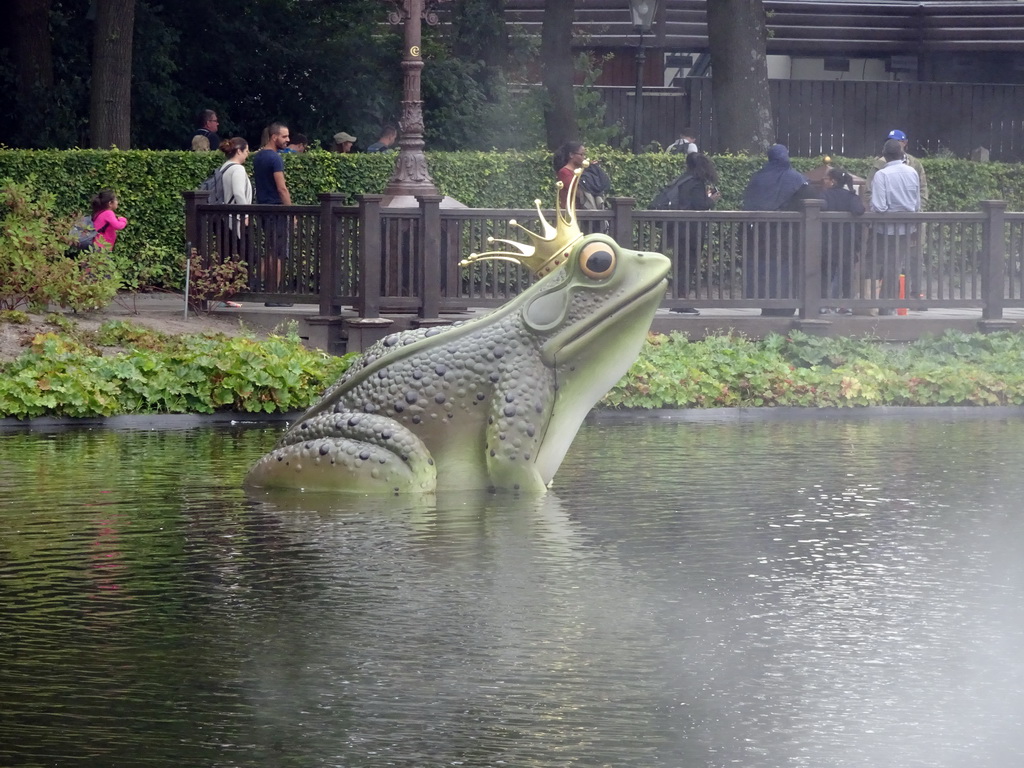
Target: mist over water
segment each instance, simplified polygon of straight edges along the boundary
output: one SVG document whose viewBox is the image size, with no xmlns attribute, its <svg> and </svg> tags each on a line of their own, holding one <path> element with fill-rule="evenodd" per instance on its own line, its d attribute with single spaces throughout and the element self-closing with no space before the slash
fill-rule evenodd
<svg viewBox="0 0 1024 768">
<path fill-rule="evenodd" d="M 973 767 L 1017 765 L 1024 756 L 1024 560 L 1021 556 L 1024 428 L 1017 422 L 919 420 L 743 424 L 585 425 L 548 495 L 540 499 L 471 494 L 369 500 L 292 494 L 247 497 L 238 484 L 247 467 L 275 440 L 276 430 L 0 434 L 0 765 L 555 766 Z"/>
</svg>

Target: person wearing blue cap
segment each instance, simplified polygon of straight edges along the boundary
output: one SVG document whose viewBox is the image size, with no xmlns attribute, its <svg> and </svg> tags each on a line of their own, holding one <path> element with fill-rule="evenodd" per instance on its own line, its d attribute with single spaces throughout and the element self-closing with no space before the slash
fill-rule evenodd
<svg viewBox="0 0 1024 768">
<path fill-rule="evenodd" d="M 911 244 L 907 267 L 907 297 L 925 299 L 924 287 L 923 260 L 921 245 L 925 235 L 923 223 L 920 231 L 916 232 Z M 928 210 L 928 187 L 926 174 L 921 161 L 907 152 L 908 139 L 906 133 L 900 129 L 892 129 L 887 134 L 886 141 L 894 140 L 899 142 L 903 151 L 903 162 L 917 172 L 919 179 L 920 211 Z M 880 156 L 874 159 L 874 167 L 869 173 L 867 180 L 861 187 L 861 197 L 867 210 L 872 210 L 871 199 L 871 186 L 876 171 L 886 166 L 887 162 L 884 157 Z"/>
<path fill-rule="evenodd" d="M 921 210 L 927 210 L 928 194 L 928 187 L 925 172 L 920 160 L 906 151 L 908 141 L 906 133 L 899 129 L 893 129 L 888 132 L 886 139 L 899 141 L 903 149 L 904 155 L 904 162 L 917 172 L 920 180 Z M 886 165 L 885 159 L 881 155 L 875 158 L 873 170 L 869 172 L 867 182 L 861 187 L 861 194 L 866 209 L 870 209 L 871 182 L 875 172 Z"/>
</svg>

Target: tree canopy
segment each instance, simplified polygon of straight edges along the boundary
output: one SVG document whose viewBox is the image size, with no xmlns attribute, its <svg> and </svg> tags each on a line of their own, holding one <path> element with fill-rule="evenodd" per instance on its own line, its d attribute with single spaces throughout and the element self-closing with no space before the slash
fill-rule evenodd
<svg viewBox="0 0 1024 768">
<path fill-rule="evenodd" d="M 265 126 L 277 120 L 327 147 L 338 130 L 358 136 L 363 149 L 375 140 L 382 125 L 400 120 L 402 95 L 402 29 L 387 22 L 394 5 L 384 0 L 222 0 L 211 6 L 153 0 L 12 0 L 8 22 L 0 31 L 0 85 L 13 98 L 8 118 L 0 126 L 0 145 L 27 148 L 106 147 L 187 150 L 203 109 L 217 111 L 221 138 L 240 135 L 256 146 Z M 603 107 L 586 88 L 573 88 L 573 81 L 589 83 L 604 61 L 594 56 L 572 56 L 572 0 L 547 2 L 542 40 L 523 38 L 504 21 L 504 0 L 435 0 L 444 24 L 423 27 L 422 99 L 428 150 L 552 148 L 571 138 L 597 143 L 612 141 L 622 132 L 620 126 L 604 126 Z M 714 61 L 716 119 L 730 148 L 757 151 L 772 138 L 764 54 L 764 14 L 760 0 L 723 0 L 709 5 L 708 18 Z M 545 88 L 509 84 L 534 82 L 539 75 Z"/>
<path fill-rule="evenodd" d="M 213 6 L 140 0 L 15 0 L 10 24 L 0 31 L 0 82 L 16 100 L 9 119 L 0 128 L 0 144 L 26 148 L 97 146 L 94 134 L 123 130 L 133 149 L 187 149 L 201 109 L 217 110 L 221 136 L 240 135 L 255 143 L 265 125 L 277 119 L 327 146 L 333 133 L 343 130 L 358 136 L 363 147 L 375 141 L 381 124 L 398 120 L 401 108 L 401 29 L 387 24 L 389 5 L 376 0 L 221 0 Z M 509 108 L 511 99 L 504 79 L 510 48 L 501 14 L 502 0 L 449 0 L 444 25 L 423 28 L 426 66 L 422 81 L 428 145 L 436 149 L 505 147 L 525 135 L 536 144 L 539 128 L 523 131 Z M 111 104 L 110 78 L 119 73 L 130 80 L 130 104 L 126 96 L 104 114 L 96 105 Z M 114 27 L 128 9 L 134 12 L 134 36 Z M 130 61 L 110 56 L 130 48 Z M 102 124 L 112 112 L 116 126 Z"/>
</svg>

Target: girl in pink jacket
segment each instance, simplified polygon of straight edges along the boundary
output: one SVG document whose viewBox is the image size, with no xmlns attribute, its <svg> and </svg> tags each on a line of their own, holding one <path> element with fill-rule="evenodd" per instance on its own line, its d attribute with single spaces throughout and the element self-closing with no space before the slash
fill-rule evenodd
<svg viewBox="0 0 1024 768">
<path fill-rule="evenodd" d="M 97 233 L 94 243 L 95 247 L 106 250 L 113 250 L 117 237 L 118 232 L 127 226 L 127 219 L 114 213 L 119 204 L 115 192 L 111 189 L 103 189 L 92 199 L 93 225 Z"/>
</svg>

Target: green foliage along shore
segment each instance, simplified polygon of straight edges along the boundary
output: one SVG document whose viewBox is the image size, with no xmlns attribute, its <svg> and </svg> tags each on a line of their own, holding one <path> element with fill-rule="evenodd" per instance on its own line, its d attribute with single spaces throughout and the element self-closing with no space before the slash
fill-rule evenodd
<svg viewBox="0 0 1024 768">
<path fill-rule="evenodd" d="M 794 331 L 787 335 L 772 335 L 759 342 L 733 336 L 718 336 L 691 343 L 679 334 L 649 337 L 638 360 L 603 401 L 604 406 L 648 409 L 787 406 L 823 407 L 888 406 L 972 406 L 1024 404 L 1024 335 L 1016 333 L 971 334 L 949 331 L 937 338 L 927 337 L 908 344 L 888 344 L 862 339 L 817 337 Z"/>
<path fill-rule="evenodd" d="M 119 320 L 105 323 L 96 334 L 81 333 L 65 321 L 54 332 L 37 335 L 28 350 L 13 361 L 0 364 L 0 417 L 32 418 L 41 416 L 86 417 L 149 413 L 211 413 L 218 411 L 277 413 L 304 409 L 316 401 L 322 391 L 342 373 L 349 361 L 306 349 L 295 334 L 259 340 L 247 336 L 199 335 L 169 336 Z"/>
<path fill-rule="evenodd" d="M 867 340 L 820 338 L 796 332 L 755 341 L 735 336 L 718 336 L 691 343 L 679 334 L 650 336 L 635 364 L 598 407 L 652 409 L 796 406 L 806 407 L 1024 405 L 1024 333 L 966 334 L 951 332 L 900 346 Z M 37 336 L 29 349 L 13 362 L 0 363 L 0 417 L 86 417 L 149 413 L 286 412 L 307 408 L 348 366 L 354 355 L 338 358 L 305 349 L 296 335 L 274 336 L 267 339 L 202 335 L 171 337 L 121 321 L 108 323 L 93 335 L 78 332 L 66 321 L 52 332 Z"/>
<path fill-rule="evenodd" d="M 154 285 L 179 287 L 184 246 L 184 210 L 181 191 L 195 189 L 224 159 L 219 152 L 60 150 L 0 150 L 0 177 L 28 183 L 53 196 L 55 216 L 88 212 L 90 198 L 103 187 L 116 189 L 120 202 L 119 212 L 131 223 L 118 237 L 118 251 L 131 263 L 155 276 Z M 552 201 L 553 179 L 549 152 L 539 150 L 524 152 L 427 152 L 429 168 L 440 191 L 474 208 L 531 208 L 534 200 Z M 393 169 L 395 153 L 343 155 L 313 151 L 285 156 L 287 181 L 295 204 L 316 204 L 318 193 L 339 191 L 350 195 L 383 192 Z M 1010 210 L 1024 210 L 1024 173 L 1019 165 L 937 158 L 923 160 L 929 181 L 931 211 L 975 210 L 982 199 L 1006 199 Z M 646 207 L 659 189 L 682 171 L 682 156 L 654 152 L 637 155 L 605 147 L 587 147 L 591 157 L 601 162 L 612 178 L 614 195 L 635 198 L 639 207 Z M 746 182 L 764 161 L 759 157 L 723 155 L 714 157 L 722 178 L 720 210 L 738 210 Z M 868 174 L 870 159 L 835 158 L 834 163 L 862 176 Z M 807 171 L 821 164 L 822 157 L 793 159 L 798 170 Z"/>
</svg>

